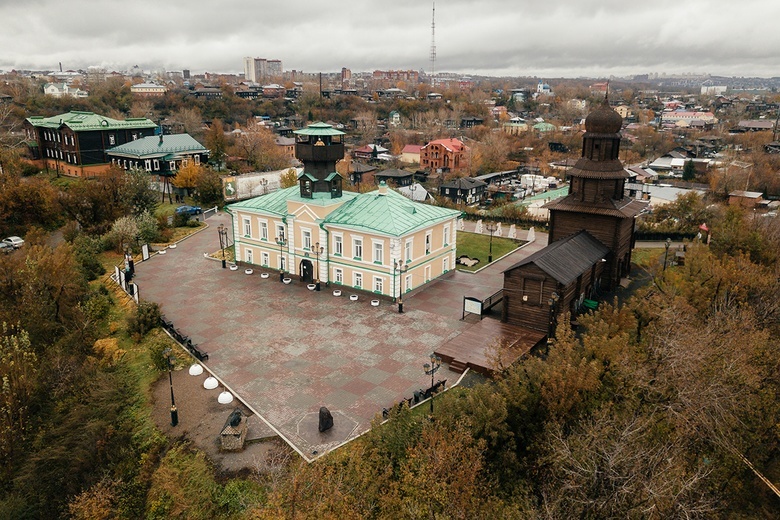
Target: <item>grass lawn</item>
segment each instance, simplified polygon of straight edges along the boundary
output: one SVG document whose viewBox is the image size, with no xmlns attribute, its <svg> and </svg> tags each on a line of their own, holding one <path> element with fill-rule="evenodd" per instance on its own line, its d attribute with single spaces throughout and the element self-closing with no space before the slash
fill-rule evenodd
<svg viewBox="0 0 780 520">
<path fill-rule="evenodd" d="M 659 264 L 660 258 L 664 253 L 664 249 L 654 248 L 639 248 L 632 251 L 632 262 L 644 268 L 648 268 Z"/>
<path fill-rule="evenodd" d="M 487 265 L 490 252 L 490 235 L 479 234 L 468 232 L 459 231 L 457 237 L 457 257 L 464 255 L 481 260 L 477 264 L 471 267 L 458 264 L 457 268 L 461 270 L 475 271 Z M 526 242 L 525 241 L 493 236 L 492 241 L 492 255 L 495 260 L 516 249 Z"/>
</svg>

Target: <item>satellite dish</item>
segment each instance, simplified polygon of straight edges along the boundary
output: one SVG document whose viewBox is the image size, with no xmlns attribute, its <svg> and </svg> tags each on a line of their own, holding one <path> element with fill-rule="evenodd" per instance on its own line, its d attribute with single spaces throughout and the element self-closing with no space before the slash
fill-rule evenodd
<svg viewBox="0 0 780 520">
<path fill-rule="evenodd" d="M 205 389 L 209 390 L 216 389 L 219 385 L 218 381 L 215 377 L 211 376 L 204 381 L 203 385 Z"/>
<path fill-rule="evenodd" d="M 226 390 L 222 392 L 221 392 L 218 397 L 218 402 L 221 404 L 227 404 L 231 403 L 234 399 L 234 397 L 231 392 L 230 392 Z"/>
<path fill-rule="evenodd" d="M 192 364 L 189 368 L 189 374 L 193 376 L 197 376 L 202 374 L 204 370 L 203 369 L 202 365 L 198 364 L 200 363 L 194 363 L 196 364 Z"/>
</svg>

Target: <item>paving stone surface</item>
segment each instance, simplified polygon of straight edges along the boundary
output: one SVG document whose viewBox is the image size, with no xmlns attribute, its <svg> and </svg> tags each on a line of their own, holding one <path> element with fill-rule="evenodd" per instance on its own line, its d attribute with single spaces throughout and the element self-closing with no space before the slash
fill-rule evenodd
<svg viewBox="0 0 780 520">
<path fill-rule="evenodd" d="M 309 291 L 303 283 L 282 284 L 274 271 L 269 278 L 262 279 L 257 267 L 252 275 L 221 268 L 221 263 L 203 256 L 218 249 L 217 224 L 230 225 L 227 215 L 220 214 L 207 220 L 210 226 L 161 254 L 136 264 L 136 279 L 142 299 L 158 302 L 168 320 L 210 356 L 205 365 L 219 380 L 273 426 L 282 437 L 308 459 L 313 459 L 367 430 L 373 417 L 430 383 L 422 368 L 430 353 L 471 325 L 460 320 L 463 295 L 485 297 L 501 288 L 503 270 L 545 244 L 534 244 L 476 274 L 456 273 L 404 299 L 404 314 L 399 314 L 394 304 L 383 300 L 378 308 L 370 305 L 370 297 L 361 293 L 357 302 L 349 300 L 350 290 L 345 288 L 341 297 L 334 297 L 331 290 Z M 320 435 L 311 419 L 322 405 L 330 409 L 337 424 L 333 430 Z M 212 398 L 205 393 L 186 398 Z M 455 374 L 442 371 L 452 382 Z"/>
</svg>

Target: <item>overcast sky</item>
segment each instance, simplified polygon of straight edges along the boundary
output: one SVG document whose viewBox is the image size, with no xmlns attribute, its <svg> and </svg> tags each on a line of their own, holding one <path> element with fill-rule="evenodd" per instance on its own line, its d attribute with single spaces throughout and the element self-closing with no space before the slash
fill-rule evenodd
<svg viewBox="0 0 780 520">
<path fill-rule="evenodd" d="M 346 67 L 356 72 L 380 69 L 409 69 L 430 71 L 432 1 L 420 0 L 337 0 L 323 1 L 215 0 L 0 0 L 0 69 L 56 69 L 61 61 L 65 70 L 98 65 L 121 72 L 137 64 L 143 68 L 203 72 L 243 72 L 243 56 L 281 59 L 285 70 L 331 72 Z M 733 76 L 780 76 L 780 0 L 556 0 L 437 0 L 436 5 L 436 71 L 499 76 L 601 77 L 648 73 L 704 73 Z"/>
</svg>

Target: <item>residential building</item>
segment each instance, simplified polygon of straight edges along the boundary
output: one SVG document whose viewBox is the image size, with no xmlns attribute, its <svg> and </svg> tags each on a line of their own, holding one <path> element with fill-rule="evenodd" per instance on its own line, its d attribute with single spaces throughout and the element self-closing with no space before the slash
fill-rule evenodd
<svg viewBox="0 0 780 520">
<path fill-rule="evenodd" d="M 233 230 L 237 262 L 290 273 L 307 283 L 325 282 L 330 285 L 396 298 L 429 282 L 453 269 L 455 265 L 457 219 L 460 211 L 416 203 L 390 189 L 384 182 L 373 192 L 361 194 L 341 190 L 342 179 L 334 167 L 344 156 L 343 133 L 324 123 L 314 123 L 296 133 L 296 156 L 305 165 L 298 178 L 298 186 L 280 190 L 227 206 L 233 218 Z"/>
<path fill-rule="evenodd" d="M 729 205 L 737 205 L 748 209 L 752 209 L 763 202 L 763 194 L 760 192 L 755 192 L 740 190 L 730 192 L 728 201 Z"/>
<path fill-rule="evenodd" d="M 408 144 L 410 145 L 405 145 L 401 152 L 401 162 L 409 164 L 419 164 L 421 151 L 422 146 L 420 145 Z"/>
<path fill-rule="evenodd" d="M 453 138 L 433 140 L 422 147 L 420 153 L 420 166 L 431 171 L 456 171 L 464 169 L 468 167 L 468 149 L 461 140 Z"/>
<path fill-rule="evenodd" d="M 414 181 L 414 173 L 409 171 L 394 169 L 388 169 L 386 170 L 379 171 L 374 174 L 375 182 L 379 183 L 384 182 L 393 187 L 408 186 L 412 185 Z"/>
<path fill-rule="evenodd" d="M 70 86 L 66 83 L 48 83 L 44 85 L 44 94 L 48 96 L 59 97 L 68 96 L 78 98 L 84 98 L 88 97 L 88 92 L 77 87 Z"/>
<path fill-rule="evenodd" d="M 160 85 L 153 83 L 145 83 L 141 83 L 133 85 L 130 88 L 132 94 L 142 97 L 160 97 L 164 96 L 167 90 L 166 85 Z"/>
<path fill-rule="evenodd" d="M 157 124 L 146 118 L 129 118 L 125 120 L 117 120 L 90 112 L 72 111 L 52 117 L 32 116 L 26 119 L 24 125 L 30 153 L 33 160 L 42 168 L 54 170 L 63 175 L 83 177 L 99 176 L 105 173 L 109 166 L 107 149 L 155 134 Z"/>
<path fill-rule="evenodd" d="M 177 170 L 191 162 L 195 164 L 207 163 L 210 151 L 204 146 L 188 134 L 163 135 L 145 137 L 108 149 L 106 152 L 112 163 L 125 169 L 140 168 L 155 175 L 171 176 L 175 174 Z"/>
<path fill-rule="evenodd" d="M 457 204 L 464 204 L 469 205 L 481 202 L 487 191 L 487 183 L 481 180 L 471 177 L 458 178 L 442 183 L 439 188 L 439 195 L 448 199 Z"/>
</svg>

